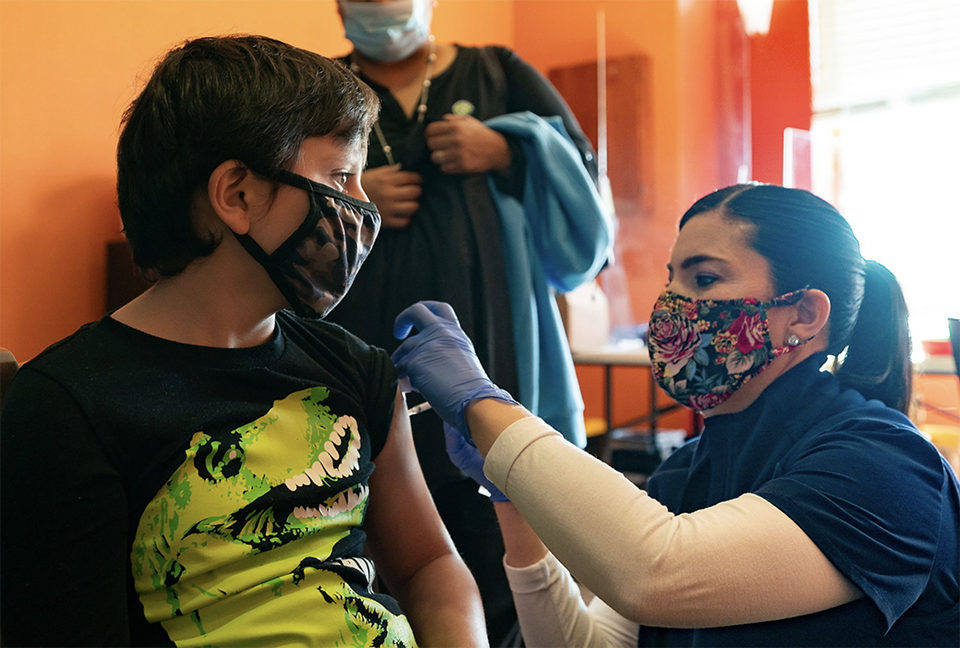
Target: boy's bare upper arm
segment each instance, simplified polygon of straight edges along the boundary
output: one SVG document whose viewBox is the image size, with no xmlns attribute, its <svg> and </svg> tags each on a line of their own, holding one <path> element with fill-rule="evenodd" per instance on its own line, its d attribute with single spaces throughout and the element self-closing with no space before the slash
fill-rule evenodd
<svg viewBox="0 0 960 648">
<path fill-rule="evenodd" d="M 368 535 L 367 548 L 378 565 L 378 570 L 391 589 L 400 588 L 419 568 L 448 553 L 455 553 L 455 549 L 440 519 L 422 474 L 414 446 L 410 422 L 402 394 L 398 390 L 390 432 L 385 445 L 375 460 L 376 468 L 370 479 L 370 502 L 364 526 Z"/>
</svg>

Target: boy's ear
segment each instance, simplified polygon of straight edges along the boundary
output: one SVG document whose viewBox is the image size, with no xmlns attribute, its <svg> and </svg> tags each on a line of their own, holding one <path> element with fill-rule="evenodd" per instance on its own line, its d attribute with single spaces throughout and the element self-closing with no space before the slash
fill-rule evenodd
<svg viewBox="0 0 960 648">
<path fill-rule="evenodd" d="M 238 160 L 228 160 L 216 167 L 208 179 L 207 193 L 211 206 L 221 221 L 237 234 L 246 234 L 250 228 L 252 204 L 256 203 L 251 193 L 259 190 L 257 180 L 249 169 Z"/>
</svg>

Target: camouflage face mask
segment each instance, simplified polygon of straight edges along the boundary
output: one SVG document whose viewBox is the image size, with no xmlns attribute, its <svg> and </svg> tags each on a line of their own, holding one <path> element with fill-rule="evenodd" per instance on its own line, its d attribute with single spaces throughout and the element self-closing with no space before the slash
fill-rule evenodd
<svg viewBox="0 0 960 648">
<path fill-rule="evenodd" d="M 370 252 L 380 227 L 380 216 L 375 204 L 358 200 L 327 186 L 288 171 L 281 171 L 276 180 L 307 191 L 310 202 L 309 212 L 298 229 L 273 252 L 268 255 L 249 234 L 235 235 L 243 247 L 262 265 L 295 312 L 300 316 L 315 319 L 321 318 L 331 311 L 347 292 L 362 264 Z"/>
</svg>

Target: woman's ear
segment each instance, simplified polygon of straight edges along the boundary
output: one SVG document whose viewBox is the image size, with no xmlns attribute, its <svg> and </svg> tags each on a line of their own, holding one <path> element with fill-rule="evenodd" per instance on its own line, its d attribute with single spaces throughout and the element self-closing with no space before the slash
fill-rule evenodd
<svg viewBox="0 0 960 648">
<path fill-rule="evenodd" d="M 251 192 L 256 192 L 260 189 L 254 184 L 257 180 L 249 169 L 238 160 L 227 160 L 214 169 L 208 180 L 207 194 L 212 208 L 221 221 L 237 234 L 246 234 L 250 228 L 251 217 L 252 197 Z"/>
<path fill-rule="evenodd" d="M 789 325 L 787 333 L 795 335 L 801 340 L 808 340 L 815 337 L 824 338 L 828 335 L 828 325 L 831 309 L 831 303 L 828 295 L 819 289 L 807 289 L 800 301 L 795 305 L 796 315 L 794 319 Z"/>
</svg>

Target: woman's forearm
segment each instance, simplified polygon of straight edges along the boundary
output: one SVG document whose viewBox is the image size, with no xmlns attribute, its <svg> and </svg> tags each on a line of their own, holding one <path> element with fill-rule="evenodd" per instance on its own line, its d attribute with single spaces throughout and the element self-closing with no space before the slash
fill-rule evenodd
<svg viewBox="0 0 960 648">
<path fill-rule="evenodd" d="M 548 552 L 547 548 L 511 502 L 495 502 L 494 507 L 498 520 L 505 547 L 505 561 L 507 565 L 518 568 L 525 567 L 541 560 Z"/>
<path fill-rule="evenodd" d="M 490 449 L 505 429 L 518 420 L 534 416 L 522 406 L 510 404 L 492 399 L 484 399 L 469 403 L 465 410 L 465 417 L 473 442 L 482 455 L 486 456 Z"/>
<path fill-rule="evenodd" d="M 525 644 L 530 647 L 563 648 L 636 646 L 637 640 L 637 624 L 626 620 L 597 599 L 587 606 L 578 586 L 569 573 L 547 550 L 545 546 L 510 502 L 496 502 L 495 506 L 506 549 L 504 562 Z"/>
<path fill-rule="evenodd" d="M 613 610 L 596 596 L 587 604 L 578 584 L 553 555 L 548 553 L 537 563 L 521 568 L 506 567 L 525 644 L 532 648 L 539 646 L 546 648 L 629 648 L 637 645 L 639 627 L 637 623 L 628 620 Z"/>
</svg>

